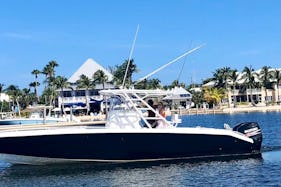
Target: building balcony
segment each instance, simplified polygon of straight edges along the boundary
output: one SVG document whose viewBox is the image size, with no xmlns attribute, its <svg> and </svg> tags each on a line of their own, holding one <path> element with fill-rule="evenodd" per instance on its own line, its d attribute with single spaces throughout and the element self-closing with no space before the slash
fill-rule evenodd
<svg viewBox="0 0 281 187">
<path fill-rule="evenodd" d="M 63 98 L 63 102 L 66 103 L 74 103 L 81 102 L 85 103 L 85 96 L 77 96 L 73 97 L 63 97 L 65 98 L 59 97 L 58 99 L 60 104 L 62 101 Z M 102 99 L 101 96 L 88 96 L 87 98 L 88 100 L 93 99 L 100 100 Z"/>
<path fill-rule="evenodd" d="M 85 102 L 85 97 L 64 97 L 63 100 L 64 103 L 72 103 L 81 102 Z M 62 100 L 61 96 L 59 99 L 60 103 Z"/>
<path fill-rule="evenodd" d="M 261 94 L 262 93 L 262 89 L 258 88 L 253 88 L 255 89 L 247 89 L 246 92 L 247 95 L 254 94 Z"/>
<path fill-rule="evenodd" d="M 236 90 L 230 90 L 231 95 L 239 95 L 240 91 L 239 89 L 234 89 Z"/>
<path fill-rule="evenodd" d="M 260 94 L 262 93 L 262 89 L 258 88 L 254 88 L 256 89 L 251 89 L 241 90 L 237 89 L 233 90 L 230 90 L 230 94 L 233 95 L 237 95 L 235 96 L 241 95 L 245 95 L 256 94 Z"/>
</svg>

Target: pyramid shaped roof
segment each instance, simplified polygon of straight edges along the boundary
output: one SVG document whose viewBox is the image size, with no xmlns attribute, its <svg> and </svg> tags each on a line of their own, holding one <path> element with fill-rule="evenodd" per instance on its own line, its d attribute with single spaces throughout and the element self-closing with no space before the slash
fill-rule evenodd
<svg viewBox="0 0 281 187">
<path fill-rule="evenodd" d="M 83 74 L 90 78 L 92 78 L 93 75 L 96 71 L 101 70 L 108 76 L 108 80 L 111 81 L 113 79 L 113 75 L 110 73 L 108 71 L 95 61 L 93 59 L 89 58 L 84 63 L 68 80 L 68 82 L 73 83 L 75 83 L 78 79 L 79 81 L 80 76 Z"/>
<path fill-rule="evenodd" d="M 172 89 L 173 90 L 168 91 L 168 95 L 164 98 L 162 99 L 165 100 L 181 100 L 190 99 L 192 98 L 192 94 L 185 89 L 181 87 L 176 87 Z"/>
<path fill-rule="evenodd" d="M 191 95 L 187 90 L 181 87 L 176 87 L 172 89 L 171 92 L 172 95 L 176 95 L 187 94 Z"/>
</svg>

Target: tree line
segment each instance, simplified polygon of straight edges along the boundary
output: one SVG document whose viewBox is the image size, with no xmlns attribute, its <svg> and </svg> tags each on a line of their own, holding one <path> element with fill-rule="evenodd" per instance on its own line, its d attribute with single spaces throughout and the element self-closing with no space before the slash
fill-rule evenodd
<svg viewBox="0 0 281 187">
<path fill-rule="evenodd" d="M 56 67 L 60 66 L 56 61 L 52 60 L 41 70 L 35 69 L 30 73 L 35 76 L 35 81 L 30 83 L 28 88 L 19 89 L 19 87 L 15 85 L 9 85 L 4 90 L 4 84 L 0 83 L 0 93 L 5 92 L 10 98 L 11 102 L 1 102 L 1 112 L 11 111 L 12 106 L 19 106 L 23 109 L 30 105 L 35 104 L 55 105 L 55 100 L 58 95 L 58 90 L 62 91 L 66 88 L 72 88 L 69 82 L 67 82 L 68 79 L 64 76 L 56 75 Z M 77 81 L 77 88 L 83 88 L 87 89 L 94 88 L 95 84 L 99 83 L 103 84 L 108 81 L 108 78 L 103 71 L 99 70 L 94 73 L 92 79 L 82 74 Z M 39 75 L 43 75 L 45 78 L 43 84 L 45 85 L 42 93 L 39 97 L 38 92 L 38 87 L 42 84 L 38 80 Z"/>
<path fill-rule="evenodd" d="M 258 88 L 273 89 L 273 83 L 278 84 L 281 82 L 281 74 L 279 69 L 274 69 L 269 66 L 262 67 L 260 71 L 256 72 L 251 66 L 246 66 L 243 70 L 240 76 L 238 71 L 229 67 L 218 68 L 213 73 L 212 77 L 204 80 L 196 86 L 201 86 L 211 81 L 214 81 L 214 86 L 209 88 L 204 88 L 202 92 L 189 91 L 194 95 L 192 99 L 195 104 L 200 104 L 206 101 L 210 105 L 220 105 L 221 101 L 225 98 L 228 91 L 235 91 L 239 85 L 239 89 L 249 89 Z M 4 89 L 5 85 L 0 83 L 0 93 L 4 92 L 10 96 L 11 103 L 5 102 L 1 102 L 1 111 L 10 111 L 12 106 L 19 106 L 23 109 L 29 105 L 36 104 L 55 105 L 55 100 L 58 96 L 58 89 L 62 93 L 65 88 L 74 89 L 65 76 L 56 75 L 56 69 L 59 65 L 56 61 L 52 60 L 45 65 L 42 70 L 35 69 L 30 72 L 34 77 L 34 81 L 30 83 L 28 88 L 19 89 L 19 87 L 15 85 L 9 85 Z M 175 80 L 169 85 L 162 85 L 160 80 L 158 78 L 146 79 L 136 84 L 133 80 L 133 74 L 139 72 L 133 58 L 129 63 L 127 59 L 120 65 L 116 65 L 108 69 L 113 76 L 113 80 L 109 80 L 107 75 L 101 70 L 94 72 L 90 78 L 82 73 L 76 83 L 76 89 L 85 89 L 87 93 L 90 89 L 95 89 L 96 84 L 102 84 L 104 90 L 106 83 L 110 83 L 120 87 L 123 82 L 126 69 L 128 65 L 127 77 L 125 79 L 125 87 L 129 88 L 132 84 L 137 89 L 169 89 L 180 86 L 190 90 L 195 85 L 190 85 L 186 86 L 184 83 L 180 83 L 179 80 Z M 43 75 L 45 78 L 43 82 L 44 88 L 42 94 L 38 96 L 38 88 L 41 84 L 38 80 L 39 75 Z M 254 106 L 254 101 L 251 93 L 251 102 Z M 87 107 L 89 105 L 87 97 L 85 98 Z M 234 104 L 236 104 L 235 98 L 234 96 Z M 244 82 L 238 84 L 242 80 Z"/>
<path fill-rule="evenodd" d="M 55 105 L 55 100 L 58 96 L 58 93 L 63 93 L 64 89 L 68 88 L 72 89 L 85 89 L 87 93 L 90 89 L 95 89 L 96 84 L 102 84 L 103 90 L 106 83 L 110 83 L 121 87 L 127 66 L 128 64 L 128 69 L 127 76 L 125 79 L 125 87 L 129 88 L 134 82 L 132 78 L 134 73 L 136 73 L 139 71 L 136 64 L 134 63 L 134 59 L 131 59 L 129 63 L 126 59 L 121 65 L 116 65 L 112 67 L 109 67 L 109 71 L 113 76 L 113 80 L 109 80 L 107 76 L 104 71 L 100 70 L 93 72 L 93 76 L 89 77 L 83 74 L 79 78 L 76 83 L 76 87 L 74 88 L 72 86 L 67 80 L 66 76 L 56 75 L 56 69 L 59 65 L 56 60 L 49 61 L 41 70 L 37 69 L 32 70 L 31 73 L 34 77 L 34 81 L 29 84 L 27 88 L 20 89 L 17 85 L 9 85 L 5 88 L 5 84 L 0 84 L 0 93 L 5 92 L 10 98 L 11 102 L 1 102 L 1 112 L 6 111 L 11 111 L 12 106 L 20 106 L 21 109 L 24 109 L 28 106 L 34 104 Z M 159 79 L 147 79 L 135 85 L 135 89 L 152 89 L 163 88 Z M 163 87 L 167 89 L 173 87 L 176 85 L 180 85 L 179 81 L 174 81 L 171 85 Z M 41 84 L 45 86 L 41 95 L 38 94 L 38 89 Z M 40 75 L 45 77 L 43 82 L 41 83 L 38 80 Z M 89 104 L 87 98 L 85 98 L 87 107 L 87 109 Z M 61 97 L 63 100 L 63 95 Z"/>
<path fill-rule="evenodd" d="M 243 92 L 249 89 L 250 91 L 250 101 L 253 106 L 257 101 L 253 100 L 253 95 L 252 91 L 256 88 L 263 88 L 265 91 L 265 100 L 267 105 L 267 89 L 277 89 L 279 97 L 279 91 L 277 87 L 273 87 L 274 84 L 280 84 L 281 80 L 281 73 L 280 69 L 275 69 L 268 66 L 263 66 L 259 71 L 255 71 L 252 66 L 245 66 L 240 75 L 236 69 L 232 69 L 229 67 L 225 67 L 217 69 L 213 73 L 213 77 L 210 78 L 203 81 L 203 85 L 209 82 L 213 81 L 214 85 L 215 86 L 203 89 L 203 97 L 202 99 L 211 104 L 219 105 L 222 99 L 226 98 L 227 91 L 232 91 L 234 96 L 234 91 L 238 89 Z M 233 101 L 234 107 L 237 102 L 235 96 Z"/>
</svg>

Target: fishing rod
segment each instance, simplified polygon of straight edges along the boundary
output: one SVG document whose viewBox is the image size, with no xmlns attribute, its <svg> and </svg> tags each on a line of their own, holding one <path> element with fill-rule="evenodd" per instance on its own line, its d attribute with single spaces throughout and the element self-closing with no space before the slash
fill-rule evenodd
<svg viewBox="0 0 281 187">
<path fill-rule="evenodd" d="M 138 24 L 134 39 L 130 52 L 129 58 L 128 60 L 126 69 L 125 74 L 123 80 L 122 86 L 123 90 L 125 86 L 125 81 L 127 76 L 129 67 L 131 62 L 130 63 L 132 56 L 135 45 L 136 40 L 138 33 L 139 29 L 139 25 Z"/>
<path fill-rule="evenodd" d="M 155 74 L 163 69 L 177 61 L 182 58 L 190 54 L 203 47 L 206 44 L 203 44 L 199 45 L 199 46 L 192 49 L 184 53 L 173 60 L 164 65 L 157 69 L 145 76 L 140 79 L 133 84 L 135 85 L 141 82 L 151 76 Z"/>
</svg>

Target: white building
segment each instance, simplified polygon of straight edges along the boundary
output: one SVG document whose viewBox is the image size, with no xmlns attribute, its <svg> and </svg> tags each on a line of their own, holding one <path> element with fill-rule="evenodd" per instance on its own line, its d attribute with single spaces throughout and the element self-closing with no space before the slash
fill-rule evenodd
<svg viewBox="0 0 281 187">
<path fill-rule="evenodd" d="M 9 102 L 10 101 L 10 97 L 6 94 L 4 93 L 0 93 L 0 101 L 3 102 L 4 101 Z"/>
<path fill-rule="evenodd" d="M 225 101 L 231 103 L 238 102 L 236 103 L 245 102 L 251 102 L 251 97 L 255 103 L 265 104 L 271 102 L 280 102 L 281 100 L 281 83 L 277 84 L 275 80 L 269 80 L 272 84 L 272 89 L 267 89 L 261 86 L 262 82 L 259 77 L 261 70 L 256 70 L 254 76 L 255 82 L 258 83 L 259 87 L 257 87 L 250 89 L 244 86 L 245 79 L 243 79 L 243 74 L 245 73 L 238 73 L 238 77 L 235 86 L 232 81 L 228 80 L 227 83 L 228 87 L 227 94 L 227 101 Z M 201 86 L 204 87 L 208 87 L 210 88 L 215 86 L 217 82 L 213 81 L 211 81 Z M 270 71 L 274 71 L 274 69 L 270 69 Z"/>
<path fill-rule="evenodd" d="M 165 100 L 169 102 L 171 104 L 172 108 L 184 107 L 185 108 L 190 108 L 191 104 L 192 94 L 190 93 L 185 89 L 181 87 L 176 87 L 172 89 L 167 91 L 168 92 L 167 96 L 162 99 Z"/>
<path fill-rule="evenodd" d="M 84 88 L 78 89 L 76 84 L 77 80 L 79 80 L 81 75 L 83 74 L 92 79 L 93 76 L 96 71 L 101 70 L 108 76 L 108 80 L 109 82 L 113 80 L 113 75 L 95 61 L 93 59 L 89 58 L 83 63 L 77 71 L 73 73 L 73 75 L 67 81 L 71 84 L 71 88 L 65 89 L 64 88 L 63 94 L 59 93 L 58 102 L 58 107 L 60 108 L 63 102 L 65 108 L 71 107 L 79 109 L 87 109 L 86 103 L 90 105 L 90 110 L 93 112 L 98 112 L 94 110 L 99 110 L 100 104 L 100 102 L 104 99 L 100 96 L 98 92 L 103 89 L 103 85 L 101 84 L 97 84 L 94 89 L 88 90 L 88 91 Z M 104 88 L 105 89 L 112 89 L 116 87 L 113 84 L 109 83 L 105 83 Z M 62 92 L 59 89 L 58 92 Z M 96 104 L 97 106 L 94 105 Z"/>
</svg>

